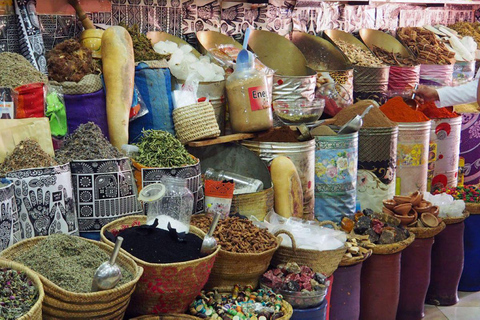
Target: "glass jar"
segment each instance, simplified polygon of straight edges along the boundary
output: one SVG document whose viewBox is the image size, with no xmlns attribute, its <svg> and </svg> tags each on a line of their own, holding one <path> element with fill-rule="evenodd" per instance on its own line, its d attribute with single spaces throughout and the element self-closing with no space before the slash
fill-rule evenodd
<svg viewBox="0 0 480 320">
<path fill-rule="evenodd" d="M 233 180 L 235 184 L 233 195 L 242 194 L 258 192 L 263 190 L 263 182 L 257 179 L 252 178 L 241 175 L 231 172 L 223 170 L 216 170 L 212 168 L 208 168 L 205 173 L 204 180 L 213 180 L 218 181 L 229 180 Z"/>
<path fill-rule="evenodd" d="M 267 130 L 273 127 L 273 119 L 271 106 L 272 98 L 272 88 L 269 84 L 265 73 L 261 72 L 254 68 L 254 61 L 253 54 L 249 53 L 249 59 L 242 63 L 238 60 L 235 68 L 235 72 L 228 77 L 226 83 L 226 88 L 230 117 L 231 128 L 235 132 L 246 133 Z"/>
</svg>

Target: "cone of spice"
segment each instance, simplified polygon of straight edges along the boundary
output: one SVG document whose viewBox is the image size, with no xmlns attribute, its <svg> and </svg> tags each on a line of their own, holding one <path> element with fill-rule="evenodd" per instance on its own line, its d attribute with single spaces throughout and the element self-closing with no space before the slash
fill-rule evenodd
<svg viewBox="0 0 480 320">
<path fill-rule="evenodd" d="M 335 121 L 332 125 L 338 126 L 342 126 L 348 122 L 356 116 L 362 114 L 366 108 L 373 104 L 375 107 L 371 109 L 367 115 L 363 119 L 363 128 L 381 127 L 388 128 L 395 127 L 398 125 L 390 119 L 383 113 L 380 110 L 377 106 L 376 102 L 369 100 L 364 100 L 343 109 L 334 117 Z"/>
<path fill-rule="evenodd" d="M 459 116 L 455 111 L 451 111 L 449 107 L 442 108 L 438 108 L 435 103 L 436 102 L 427 102 L 419 106 L 418 110 L 422 112 L 426 116 L 431 119 L 440 119 L 455 118 Z"/>
<path fill-rule="evenodd" d="M 424 122 L 430 120 L 425 114 L 420 111 L 412 109 L 410 106 L 405 103 L 402 97 L 394 97 L 389 100 L 383 105 L 379 109 L 391 120 L 397 122 Z"/>
</svg>

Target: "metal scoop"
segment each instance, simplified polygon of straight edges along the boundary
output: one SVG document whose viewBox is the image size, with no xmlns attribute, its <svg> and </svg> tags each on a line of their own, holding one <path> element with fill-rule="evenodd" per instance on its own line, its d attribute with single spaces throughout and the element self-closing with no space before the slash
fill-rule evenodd
<svg viewBox="0 0 480 320">
<path fill-rule="evenodd" d="M 356 116 L 344 125 L 342 126 L 338 132 L 338 134 L 348 134 L 359 131 L 363 124 L 363 117 L 375 106 L 371 105 L 370 106 L 366 108 L 362 114 Z"/>
<path fill-rule="evenodd" d="M 200 252 L 201 256 L 206 256 L 214 252 L 217 246 L 217 242 L 215 238 L 213 236 L 214 231 L 218 223 L 220 216 L 220 212 L 215 212 L 214 215 L 212 223 L 208 232 L 204 238 L 202 244 Z"/>
<path fill-rule="evenodd" d="M 92 292 L 111 289 L 114 288 L 121 278 L 122 275 L 120 267 L 115 263 L 117 257 L 123 241 L 123 237 L 117 237 L 115 245 L 110 260 L 103 263 L 98 267 L 94 275 L 92 285 Z"/>
<path fill-rule="evenodd" d="M 413 91 L 412 96 L 409 98 L 405 98 L 403 99 L 405 103 L 411 107 L 412 109 L 417 110 L 419 104 L 417 100 L 415 99 L 416 95 L 416 91 L 418 88 L 418 84 L 416 84 Z"/>
</svg>

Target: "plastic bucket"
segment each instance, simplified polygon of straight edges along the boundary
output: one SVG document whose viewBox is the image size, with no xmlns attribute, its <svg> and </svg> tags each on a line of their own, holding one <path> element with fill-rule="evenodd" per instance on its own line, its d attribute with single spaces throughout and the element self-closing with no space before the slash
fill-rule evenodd
<svg viewBox="0 0 480 320">
<path fill-rule="evenodd" d="M 268 168 L 271 161 L 276 157 L 281 155 L 286 156 L 292 161 L 296 168 L 300 178 L 302 185 L 304 201 L 304 218 L 313 220 L 315 204 L 314 190 L 315 170 L 315 140 L 313 140 L 302 142 L 270 142 L 248 141 L 242 141 L 242 145 L 246 147 L 258 155 L 267 166 Z"/>
<path fill-rule="evenodd" d="M 395 193 L 395 182 L 398 134 L 398 127 L 390 128 L 362 128 L 359 132 L 358 166 L 357 183 L 357 199 L 360 203 L 362 209 L 369 208 L 377 212 L 381 212 L 383 205 L 382 201 L 385 199 L 391 199 Z"/>
<path fill-rule="evenodd" d="M 340 266 L 334 273 L 335 282 L 333 283 L 331 291 L 332 293 L 330 308 L 330 320 L 359 319 L 360 311 L 360 289 L 361 273 L 363 262 L 358 263 L 358 264 L 350 266 Z"/>
<path fill-rule="evenodd" d="M 75 201 L 76 208 L 79 216 L 78 221 L 81 235 L 85 237 L 85 233 L 98 233 L 103 226 L 119 218 L 129 215 L 142 213 L 142 208 L 137 199 L 137 190 L 130 162 L 128 158 L 123 158 L 119 159 L 88 160 L 78 161 L 73 161 L 70 163 Z M 99 239 L 99 235 L 95 235 L 93 239 Z"/>
<path fill-rule="evenodd" d="M 477 244 L 480 243 L 480 235 L 478 231 L 480 228 L 480 212 L 476 213 L 471 213 L 470 217 L 465 221 L 464 240 L 464 267 L 459 286 L 459 291 L 467 291 L 471 292 L 480 291 L 480 246 Z"/>
<path fill-rule="evenodd" d="M 0 252 L 5 249 L 12 245 L 21 240 L 20 237 L 20 232 L 19 217 L 15 197 L 15 187 L 13 183 L 6 179 L 0 179 L 0 184 L 6 184 L 2 187 L 0 187 L 0 205 L 1 209 L 0 222 L 0 229 L 2 232 L 0 235 Z"/>
<path fill-rule="evenodd" d="M 476 184 L 480 183 L 480 135 L 477 133 L 480 132 L 480 113 L 464 113 L 462 116 L 462 126 L 460 148 L 460 156 L 465 159 L 465 165 L 464 169 L 465 175 L 465 184 Z"/>
<path fill-rule="evenodd" d="M 397 160 L 396 183 L 396 194 L 406 195 L 416 191 L 426 192 L 427 188 L 428 160 L 431 120 L 426 122 L 408 123 L 399 123 L 399 129 L 397 149 Z"/>
<path fill-rule="evenodd" d="M 459 85 L 472 81 L 475 75 L 475 59 L 474 61 L 466 62 L 456 62 L 453 67 L 453 74 L 452 79 L 453 85 Z"/>
<path fill-rule="evenodd" d="M 388 90 L 391 91 L 396 91 L 400 92 L 409 90 L 414 88 L 417 83 L 418 85 L 420 78 L 420 65 L 415 66 L 406 67 L 396 66 L 391 66 L 389 71 Z"/>
<path fill-rule="evenodd" d="M 460 147 L 462 117 L 459 117 L 447 119 L 434 119 L 432 123 L 431 135 L 430 133 L 431 144 L 436 144 L 436 160 L 434 166 L 434 171 L 431 185 L 432 189 L 440 189 L 446 187 L 457 187 L 458 167 Z"/>
<path fill-rule="evenodd" d="M 315 216 L 319 221 L 330 220 L 336 222 L 340 222 L 341 218 L 344 214 L 351 215 L 355 214 L 356 204 L 356 188 L 358 157 L 358 132 L 350 134 L 330 136 L 315 136 Z"/>
<path fill-rule="evenodd" d="M 389 72 L 390 66 L 380 67 L 376 68 L 372 67 L 354 66 L 354 77 L 353 81 L 354 85 L 354 101 L 369 99 L 374 100 L 381 104 L 385 103 L 387 98 Z"/>
<path fill-rule="evenodd" d="M 204 209 L 204 198 L 203 185 L 201 175 L 200 161 L 198 160 L 196 164 L 179 167 L 165 168 L 151 168 L 143 166 L 132 159 L 134 176 L 137 184 L 138 193 L 142 188 L 150 184 L 160 182 L 163 176 L 169 176 L 182 178 L 187 180 L 187 186 L 194 196 L 194 204 L 193 213 L 202 213 Z"/>
<path fill-rule="evenodd" d="M 326 298 L 320 305 L 320 306 L 314 308 L 308 309 L 295 309 L 294 308 L 292 317 L 289 319 L 294 320 L 327 320 L 327 308 L 328 304 Z"/>
<path fill-rule="evenodd" d="M 431 65 L 421 64 L 420 67 L 420 84 L 434 86 L 450 86 L 452 83 L 454 66 L 453 64 L 449 65 L 437 65 L 433 64 Z"/>
<path fill-rule="evenodd" d="M 225 129 L 225 113 L 226 108 L 225 85 L 225 80 L 220 81 L 206 82 L 199 82 L 198 86 L 197 95 L 197 99 L 202 100 L 208 98 L 214 109 L 216 119 L 223 136 Z M 182 80 L 176 79 L 174 90 L 179 90 L 186 81 Z"/>
</svg>

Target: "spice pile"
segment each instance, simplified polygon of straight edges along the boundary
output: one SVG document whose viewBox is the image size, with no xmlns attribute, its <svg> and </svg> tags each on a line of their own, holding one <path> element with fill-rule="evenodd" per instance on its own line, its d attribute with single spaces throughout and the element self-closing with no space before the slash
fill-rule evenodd
<svg viewBox="0 0 480 320">
<path fill-rule="evenodd" d="M 333 125 L 338 126 L 342 126 L 348 122 L 352 119 L 357 115 L 361 115 L 366 108 L 372 104 L 376 106 L 369 111 L 369 112 L 363 119 L 363 127 L 395 127 L 398 125 L 391 120 L 377 107 L 379 105 L 375 102 L 370 100 L 363 100 L 343 109 L 334 117 L 335 121 L 334 121 Z"/>
<path fill-rule="evenodd" d="M 459 116 L 456 112 L 452 111 L 451 111 L 446 107 L 442 108 L 438 108 L 435 103 L 436 102 L 426 102 L 420 106 L 419 105 L 418 110 L 425 114 L 428 118 L 433 119 L 455 118 Z"/>
<path fill-rule="evenodd" d="M 369 51 L 363 48 L 357 46 L 353 44 L 340 40 L 336 40 L 335 43 L 342 51 L 347 57 L 353 65 L 369 67 L 383 67 L 386 65 L 380 59 L 376 57 Z"/>
<path fill-rule="evenodd" d="M 177 233 L 175 229 L 168 231 L 158 228 L 158 219 L 156 219 L 153 225 L 148 225 L 134 226 L 122 230 L 114 235 L 106 232 L 105 236 L 111 241 L 115 243 L 117 235 L 123 237 L 122 249 L 126 251 L 137 258 L 150 263 L 173 263 L 194 260 L 200 258 L 200 250 L 203 240 L 196 235 L 191 233 Z"/>
<path fill-rule="evenodd" d="M 462 200 L 468 203 L 480 203 L 480 189 L 478 186 L 472 185 L 467 185 L 469 186 L 460 187 L 448 188 L 444 188 L 440 190 L 436 190 L 433 194 L 438 194 L 445 193 L 450 194 L 454 199 L 458 200 Z"/>
<path fill-rule="evenodd" d="M 28 277 L 26 273 L 7 268 L 0 269 L 0 319 L 5 320 L 13 320 L 19 318 L 28 312 L 38 299 L 38 291 L 34 284 Z"/>
<path fill-rule="evenodd" d="M 42 240 L 24 252 L 14 258 L 14 260 L 23 264 L 45 277 L 60 287 L 68 291 L 80 293 L 86 293 L 91 292 L 92 280 L 96 270 L 102 263 L 110 260 L 110 255 L 96 245 L 85 240 L 79 237 L 62 234 L 53 234 Z M 118 287 L 132 280 L 133 278 L 132 274 L 121 266 L 122 277 L 118 285 Z"/>
<path fill-rule="evenodd" d="M 123 156 L 116 148 L 112 146 L 108 140 L 104 136 L 100 128 L 94 122 L 88 122 L 79 126 L 72 134 L 68 136 L 61 149 L 56 151 L 56 159 L 61 163 L 66 163 L 77 160 L 86 160 L 107 159 L 122 158 Z"/>
<path fill-rule="evenodd" d="M 238 253 L 259 253 L 267 251 L 274 248 L 278 245 L 277 238 L 270 233 L 265 229 L 261 229 L 257 227 L 249 219 L 242 219 L 235 217 L 230 217 L 219 221 L 219 222 L 213 236 L 215 237 L 222 250 Z M 197 216 L 193 215 L 191 219 L 191 225 L 199 228 L 207 233 L 212 222 L 212 218 L 207 216 Z"/>
<path fill-rule="evenodd" d="M 19 54 L 7 52 L 2 52 L 4 53 L 0 53 L 0 87 L 6 87 L 15 88 L 26 84 L 39 82 L 43 83 L 47 83 L 47 77 L 44 75 L 31 65 L 29 61 Z"/>
<path fill-rule="evenodd" d="M 288 126 L 281 126 L 283 127 L 278 127 L 270 129 L 267 131 L 259 134 L 256 138 L 252 139 L 253 141 L 266 142 L 299 142 L 298 137 L 299 137 L 299 133 L 293 130 Z"/>
<path fill-rule="evenodd" d="M 19 143 L 14 149 L 11 154 L 7 155 L 3 163 L 0 164 L 0 177 L 5 176 L 6 173 L 23 169 L 47 167 L 58 165 L 59 163 L 49 155 L 41 149 L 41 146 L 35 141 L 30 139 L 26 139 Z"/>
<path fill-rule="evenodd" d="M 132 39 L 133 44 L 134 56 L 135 62 L 145 61 L 160 60 L 165 59 L 169 57 L 169 55 L 160 54 L 154 51 L 151 41 L 145 35 L 141 33 L 138 25 L 134 25 L 131 27 L 129 27 L 122 22 L 119 25 L 125 28 L 129 33 Z"/>
<path fill-rule="evenodd" d="M 157 167 L 164 168 L 177 167 L 196 164 L 197 161 L 191 156 L 179 140 L 177 139 L 171 134 L 167 132 L 159 130 L 146 130 L 142 132 L 143 135 L 140 139 L 139 143 L 135 144 L 139 149 L 139 152 L 135 155 L 134 160 L 143 165 L 149 167 Z"/>
<path fill-rule="evenodd" d="M 274 293 L 272 290 L 259 289 L 258 291 L 252 291 L 252 288 L 248 286 L 242 290 L 236 285 L 231 294 L 221 294 L 216 291 L 205 293 L 203 290 L 200 295 L 191 304 L 189 310 L 190 314 L 194 315 L 200 318 L 206 319 L 225 320 L 231 319 L 238 320 L 254 319 L 263 320 L 273 320 L 278 319 L 284 316 L 284 311 L 282 307 L 283 297 Z"/>
<path fill-rule="evenodd" d="M 402 42 L 416 55 L 419 63 L 424 64 L 428 64 L 447 65 L 455 63 L 455 53 L 448 50 L 444 43 L 439 40 L 432 31 L 417 27 L 404 27 L 397 29 L 397 35 Z"/>
<path fill-rule="evenodd" d="M 409 55 L 408 57 L 403 57 L 401 54 L 388 51 L 384 49 L 377 46 L 373 46 L 373 53 L 385 63 L 389 65 L 396 66 L 414 66 L 418 64 L 416 60 L 417 59 L 415 59 Z"/>
<path fill-rule="evenodd" d="M 477 22 L 478 23 L 473 23 L 462 21 L 460 21 L 452 25 L 447 26 L 454 30 L 461 36 L 471 36 L 480 47 L 480 32 L 479 28 L 480 24 Z"/>
<path fill-rule="evenodd" d="M 69 39 L 57 44 L 48 54 L 47 65 L 50 79 L 60 82 L 68 81 L 79 82 L 85 75 L 94 73 L 97 69 L 92 57 L 92 51 L 88 48 L 84 47 L 75 39 Z"/>
<path fill-rule="evenodd" d="M 412 109 L 410 106 L 405 103 L 402 97 L 394 97 L 389 100 L 383 105 L 379 109 L 391 120 L 397 122 L 424 122 L 430 120 L 425 114 L 417 110 Z"/>
<path fill-rule="evenodd" d="M 349 233 L 353 230 L 356 235 L 367 235 L 370 242 L 376 244 L 390 244 L 404 240 L 409 237 L 409 231 L 401 227 L 397 226 L 387 221 L 381 215 L 375 214 L 371 209 L 366 209 L 361 212 L 356 213 L 353 220 L 347 217 L 342 218 L 341 222 L 341 226 L 343 230 Z"/>
</svg>

